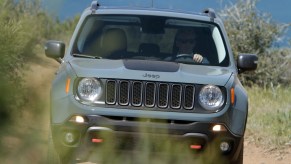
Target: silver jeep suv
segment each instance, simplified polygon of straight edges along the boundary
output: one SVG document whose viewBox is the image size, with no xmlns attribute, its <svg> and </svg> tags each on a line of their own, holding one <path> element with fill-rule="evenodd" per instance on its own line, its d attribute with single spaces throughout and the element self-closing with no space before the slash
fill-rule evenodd
<svg viewBox="0 0 291 164">
<path fill-rule="evenodd" d="M 152 154 L 169 154 L 166 159 L 176 156 L 182 157 L 184 164 L 186 159 L 197 161 L 201 163 L 243 163 L 243 143 L 248 111 L 248 100 L 246 92 L 238 78 L 238 74 L 248 70 L 254 70 L 257 66 L 257 56 L 250 54 L 239 54 L 235 61 L 223 24 L 212 9 L 207 9 L 200 13 L 189 12 L 171 9 L 161 9 L 153 4 L 141 6 L 135 5 L 123 5 L 107 6 L 94 1 L 91 6 L 84 11 L 81 17 L 65 54 L 65 43 L 58 41 L 48 41 L 45 46 L 45 55 L 62 63 L 52 84 L 51 93 L 51 149 L 57 160 L 63 163 L 73 163 L 83 161 L 92 161 L 92 156 L 96 157 L 96 161 L 115 159 L 119 153 L 114 154 L 111 152 L 146 152 Z M 182 52 L 182 46 L 192 47 L 190 53 Z M 109 152 L 108 157 L 102 157 L 103 152 Z M 181 163 L 176 160 L 171 160 L 172 163 Z M 153 156 L 148 156 L 147 162 Z"/>
</svg>

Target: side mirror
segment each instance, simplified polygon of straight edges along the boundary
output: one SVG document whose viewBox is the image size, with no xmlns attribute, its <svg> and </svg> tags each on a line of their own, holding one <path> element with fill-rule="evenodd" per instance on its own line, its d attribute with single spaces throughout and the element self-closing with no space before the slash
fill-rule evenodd
<svg viewBox="0 0 291 164">
<path fill-rule="evenodd" d="M 49 40 L 51 41 L 47 41 L 44 48 L 45 50 L 45 55 L 50 58 L 52 58 L 58 61 L 59 63 L 60 61 L 60 59 L 64 57 L 65 51 L 65 43 L 64 43 L 60 41 Z"/>
<path fill-rule="evenodd" d="M 257 67 L 258 62 L 258 58 L 257 55 L 253 54 L 239 54 L 237 60 L 237 68 L 238 66 L 239 73 L 241 73 L 245 71 L 251 71 L 256 69 Z"/>
</svg>

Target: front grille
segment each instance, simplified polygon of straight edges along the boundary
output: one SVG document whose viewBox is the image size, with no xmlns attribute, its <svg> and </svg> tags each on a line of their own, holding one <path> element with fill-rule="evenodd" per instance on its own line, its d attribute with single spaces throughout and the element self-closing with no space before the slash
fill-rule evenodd
<svg viewBox="0 0 291 164">
<path fill-rule="evenodd" d="M 195 90 L 195 86 L 190 84 L 179 84 L 175 83 L 155 82 L 137 81 L 123 80 L 106 80 L 106 104 L 111 105 L 128 106 L 135 107 L 157 108 L 161 110 L 171 109 L 172 110 L 177 110 L 181 109 L 186 110 L 193 110 L 194 108 Z"/>
</svg>

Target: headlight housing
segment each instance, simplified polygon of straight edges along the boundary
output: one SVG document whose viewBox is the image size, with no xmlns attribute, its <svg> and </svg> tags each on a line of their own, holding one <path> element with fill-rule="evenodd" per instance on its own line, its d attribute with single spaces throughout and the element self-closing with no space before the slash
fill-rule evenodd
<svg viewBox="0 0 291 164">
<path fill-rule="evenodd" d="M 199 102 L 202 107 L 207 110 L 212 111 L 218 110 L 224 103 L 225 99 L 223 94 L 220 88 L 216 86 L 212 85 L 207 85 L 203 87 L 202 87 L 199 93 Z"/>
<path fill-rule="evenodd" d="M 98 100 L 101 96 L 103 91 L 101 83 L 98 79 L 94 78 L 83 78 L 78 82 L 76 91 L 77 97 L 80 101 L 89 103 L 93 103 Z"/>
</svg>

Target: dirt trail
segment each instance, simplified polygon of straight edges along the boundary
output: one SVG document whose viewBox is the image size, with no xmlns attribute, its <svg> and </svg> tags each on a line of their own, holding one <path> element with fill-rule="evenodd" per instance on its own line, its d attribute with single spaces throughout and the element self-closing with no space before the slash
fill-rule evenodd
<svg viewBox="0 0 291 164">
<path fill-rule="evenodd" d="M 279 150 L 267 150 L 262 147 L 264 146 L 260 146 L 256 145 L 253 143 L 246 141 L 244 145 L 244 163 L 247 164 L 291 164 L 291 147 L 287 148 L 289 149 Z"/>
<path fill-rule="evenodd" d="M 291 164 L 291 147 L 288 148 L 290 149 L 282 150 L 275 150 L 271 151 L 265 150 L 264 149 L 262 146 L 258 146 L 253 143 L 246 140 L 245 142 L 244 157 L 244 163 L 247 164 Z M 45 69 L 41 69 L 41 66 L 38 66 L 40 67 L 36 70 L 42 70 L 47 74 L 51 75 L 51 74 L 56 71 L 52 71 L 46 67 Z M 57 65 L 55 61 L 49 61 L 50 65 L 50 68 L 54 68 L 57 69 L 58 63 Z M 51 63 L 50 62 L 52 62 L 54 63 Z"/>
<path fill-rule="evenodd" d="M 254 143 L 250 142 L 246 139 L 245 143 L 244 156 L 244 163 L 247 164 L 291 164 L 291 146 L 287 149 L 283 150 L 275 150 L 269 151 L 265 150 L 262 146 L 255 145 Z M 31 82 L 32 80 L 35 85 L 44 89 L 43 91 L 47 92 L 49 89 L 52 80 L 51 79 L 54 75 L 54 74 L 57 69 L 59 64 L 54 61 L 49 59 L 45 59 L 45 61 L 40 63 L 31 65 L 31 71 L 27 75 Z M 25 163 L 33 163 L 37 160 L 31 160 L 32 158 L 37 156 L 37 153 L 39 158 L 43 158 L 45 159 L 39 159 L 38 162 L 45 161 L 46 157 L 46 153 L 47 148 L 45 142 L 36 144 L 35 148 L 30 149 L 29 151 L 22 154 L 20 158 Z M 9 145 L 13 147 L 12 152 L 18 146 L 16 141 L 20 142 L 21 136 L 14 138 L 8 136 L 8 141 L 6 146 L 9 148 Z M 14 159 L 5 159 L 6 163 L 13 163 Z M 48 97 L 48 93 L 43 93 L 43 97 Z M 43 152 L 41 157 L 40 157 L 38 152 L 41 150 Z M 40 125 L 42 126 L 47 126 L 47 122 Z M 34 127 L 41 129 L 44 127 Z M 43 120 L 48 122 L 48 119 Z M 47 135 L 42 135 L 45 136 Z"/>
</svg>

